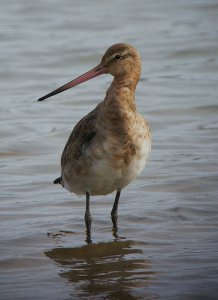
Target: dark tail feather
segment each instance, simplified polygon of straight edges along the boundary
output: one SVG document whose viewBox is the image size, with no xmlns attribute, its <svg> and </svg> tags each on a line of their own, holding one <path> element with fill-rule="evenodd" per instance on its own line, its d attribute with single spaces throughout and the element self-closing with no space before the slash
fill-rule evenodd
<svg viewBox="0 0 218 300">
<path fill-rule="evenodd" d="M 52 182 L 55 184 L 61 184 L 62 178 L 63 177 L 60 177 L 56 179 Z"/>
</svg>

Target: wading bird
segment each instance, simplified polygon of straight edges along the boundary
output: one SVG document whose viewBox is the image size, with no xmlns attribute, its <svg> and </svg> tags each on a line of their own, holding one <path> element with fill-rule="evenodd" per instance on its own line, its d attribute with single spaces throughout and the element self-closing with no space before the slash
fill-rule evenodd
<svg viewBox="0 0 218 300">
<path fill-rule="evenodd" d="M 141 62 L 139 54 L 135 48 L 127 44 L 119 43 L 110 47 L 103 56 L 100 63 L 96 67 L 52 92 L 38 99 L 38 101 L 42 101 L 97 76 L 104 74 L 111 74 L 114 78 L 106 93 L 104 100 L 96 106 L 96 108 L 89 113 L 78 122 L 72 132 L 65 146 L 61 159 L 62 175 L 53 182 L 58 183 L 71 192 L 80 195 L 86 195 L 86 201 L 85 220 L 87 237 L 87 241 L 91 243 L 91 231 L 90 196 L 99 195 L 105 195 L 116 191 L 115 199 L 111 213 L 111 217 L 114 231 L 117 231 L 117 214 L 118 206 L 121 190 L 137 177 L 143 169 L 146 163 L 151 147 L 151 132 L 148 124 L 136 110 L 135 97 L 135 90 L 140 77 L 141 69 Z"/>
</svg>

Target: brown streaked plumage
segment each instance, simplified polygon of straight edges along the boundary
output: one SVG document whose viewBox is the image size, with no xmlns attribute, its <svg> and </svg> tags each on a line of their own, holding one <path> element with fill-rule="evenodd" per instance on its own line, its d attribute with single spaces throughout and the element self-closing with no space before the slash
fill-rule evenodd
<svg viewBox="0 0 218 300">
<path fill-rule="evenodd" d="M 104 195 L 117 191 L 111 215 L 115 234 L 117 227 L 117 209 L 121 190 L 133 180 L 143 169 L 149 155 L 151 146 L 151 133 L 148 124 L 136 110 L 135 98 L 134 96 L 136 87 L 140 77 L 141 69 L 141 64 L 140 57 L 136 49 L 128 44 L 120 43 L 112 46 L 108 49 L 102 58 L 101 63 L 93 69 L 52 92 L 39 99 L 41 101 L 63 91 L 102 74 L 110 74 L 115 77 L 106 93 L 105 99 L 92 111 L 79 121 L 73 130 L 64 149 L 61 160 L 61 166 L 62 168 L 61 177 L 56 179 L 53 183 L 59 183 L 71 192 L 86 195 L 86 208 L 85 219 L 87 231 L 87 241 L 91 243 L 91 216 L 89 208 L 89 203 L 90 195 Z"/>
</svg>

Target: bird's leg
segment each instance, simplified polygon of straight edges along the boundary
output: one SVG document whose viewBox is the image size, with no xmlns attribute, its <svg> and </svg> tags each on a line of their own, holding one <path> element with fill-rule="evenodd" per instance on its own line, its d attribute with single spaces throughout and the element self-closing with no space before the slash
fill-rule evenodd
<svg viewBox="0 0 218 300">
<path fill-rule="evenodd" d="M 89 203 L 90 197 L 90 193 L 88 192 L 86 192 L 86 207 L 85 216 L 86 232 L 86 240 L 88 244 L 91 244 L 92 243 L 91 236 L 91 226 L 92 218 L 90 212 Z"/>
<path fill-rule="evenodd" d="M 113 225 L 114 236 L 115 234 L 116 236 L 117 228 L 117 213 L 119 200 L 121 192 L 122 191 L 118 190 L 117 191 L 115 199 L 111 213 L 111 218 Z"/>
</svg>

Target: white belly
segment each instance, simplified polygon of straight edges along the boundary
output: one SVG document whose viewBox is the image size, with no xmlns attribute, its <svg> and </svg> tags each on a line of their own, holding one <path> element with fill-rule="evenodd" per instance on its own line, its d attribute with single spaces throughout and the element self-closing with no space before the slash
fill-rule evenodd
<svg viewBox="0 0 218 300">
<path fill-rule="evenodd" d="M 92 195 L 105 195 L 111 193 L 116 190 L 121 190 L 137 177 L 143 169 L 146 163 L 151 148 L 150 139 L 145 139 L 140 148 L 137 152 L 132 158 L 130 163 L 126 167 L 121 167 L 121 163 L 122 157 L 113 164 L 111 160 L 112 158 L 107 156 L 100 159 L 95 159 L 89 164 L 89 168 L 88 172 L 82 172 L 81 174 L 77 174 L 75 170 L 70 170 L 66 167 L 62 171 L 62 176 L 64 183 L 64 187 L 69 190 L 69 191 L 79 195 L 84 194 L 88 191 Z"/>
</svg>

